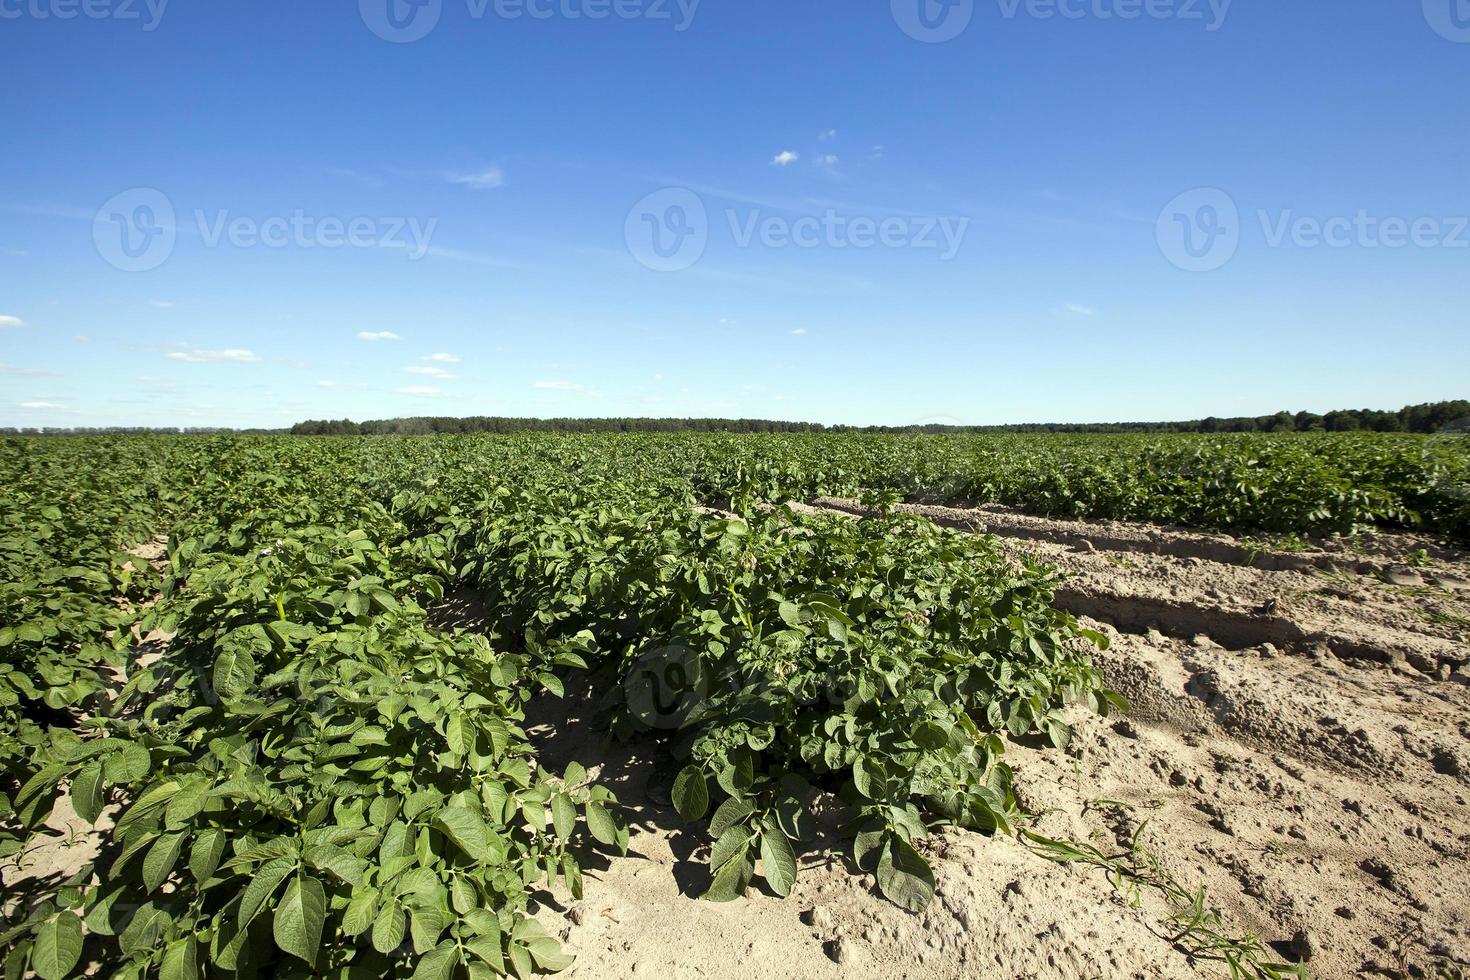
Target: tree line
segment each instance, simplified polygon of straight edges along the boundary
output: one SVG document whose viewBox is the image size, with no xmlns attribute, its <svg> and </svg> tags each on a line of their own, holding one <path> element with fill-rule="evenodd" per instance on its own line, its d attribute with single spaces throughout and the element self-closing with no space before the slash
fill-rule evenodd
<svg viewBox="0 0 1470 980">
<path fill-rule="evenodd" d="M 285 429 L 233 429 L 213 427 L 174 427 L 0 428 L 0 435 L 91 435 L 192 434 L 404 435 L 537 432 L 592 433 L 620 432 L 805 433 L 947 434 L 952 433 L 1190 433 L 1356 431 L 1427 433 L 1470 432 L 1470 400 L 1454 400 L 1408 406 L 1397 411 L 1364 409 L 1335 411 L 1322 414 L 1284 411 L 1264 416 L 1225 418 L 1212 417 L 1184 422 L 1079 423 L 1036 423 L 978 426 L 947 425 L 855 426 L 753 419 L 686 418 L 603 418 L 417 417 L 357 422 L 350 420 L 307 420 Z"/>
<path fill-rule="evenodd" d="M 1180 422 L 1089 423 L 1043 423 L 979 426 L 929 425 L 915 426 L 852 426 L 753 419 L 571 418 L 535 419 L 501 417 L 418 417 L 356 422 L 349 420 L 312 420 L 296 424 L 289 432 L 298 435 L 411 435 L 473 433 L 555 432 L 572 433 L 640 432 L 801 433 L 807 432 L 866 433 L 1078 433 L 1101 432 L 1183 433 L 1354 431 L 1428 433 L 1470 430 L 1470 401 L 1456 400 L 1409 406 L 1394 412 L 1366 409 L 1333 411 L 1324 414 L 1279 412 L 1268 416 L 1202 419 Z"/>
</svg>

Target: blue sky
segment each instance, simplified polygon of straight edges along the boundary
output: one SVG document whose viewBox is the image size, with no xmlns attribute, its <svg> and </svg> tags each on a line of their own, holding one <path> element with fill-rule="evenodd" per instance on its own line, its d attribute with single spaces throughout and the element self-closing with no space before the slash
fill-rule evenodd
<svg viewBox="0 0 1470 980">
<path fill-rule="evenodd" d="M 1158 419 L 1402 404 L 1468 395 L 1470 246 L 1470 3 L 1302 0 L 891 0 L 431 0 L 418 9 L 401 0 L 319 3 L 253 0 L 0 0 L 0 133 L 0 425 L 283 425 L 308 417 L 380 418 L 404 415 L 747 416 L 857 423 Z"/>
</svg>

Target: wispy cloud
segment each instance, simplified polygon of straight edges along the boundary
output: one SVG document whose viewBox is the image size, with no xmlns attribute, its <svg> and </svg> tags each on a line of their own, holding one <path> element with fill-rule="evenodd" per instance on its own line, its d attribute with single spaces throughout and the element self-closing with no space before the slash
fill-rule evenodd
<svg viewBox="0 0 1470 980">
<path fill-rule="evenodd" d="M 829 128 L 818 133 L 818 141 L 825 142 L 834 139 L 838 136 L 838 131 L 834 128 Z"/>
<path fill-rule="evenodd" d="M 443 363 L 461 363 L 461 357 L 450 353 L 437 353 L 419 358 L 422 360 Z"/>
<path fill-rule="evenodd" d="M 785 167 L 799 160 L 800 156 L 798 153 L 788 150 L 784 150 L 775 155 L 771 161 L 772 165 Z"/>
<path fill-rule="evenodd" d="M 431 246 L 427 251 L 427 256 L 471 264 L 500 268 L 519 269 L 525 268 L 522 264 L 499 256 L 476 252 L 437 246 Z"/>
<path fill-rule="evenodd" d="M 18 403 L 19 408 L 32 410 L 47 409 L 57 410 L 63 408 L 61 404 L 45 401 L 28 401 Z"/>
<path fill-rule="evenodd" d="M 326 171 L 331 175 L 350 182 L 364 189 L 379 189 L 385 186 L 385 182 L 382 178 L 358 172 L 348 168 L 330 168 Z"/>
<path fill-rule="evenodd" d="M 806 328 L 796 328 L 791 331 L 792 336 L 803 336 L 807 334 Z"/>
<path fill-rule="evenodd" d="M 1074 303 L 1067 303 L 1063 308 L 1064 312 L 1074 316 L 1091 317 L 1096 316 L 1100 313 L 1096 308 L 1082 304 Z"/>
<path fill-rule="evenodd" d="M 458 377 L 447 370 L 441 368 L 430 366 L 411 366 L 404 369 L 408 373 L 431 377 L 443 380 L 449 380 Z"/>
<path fill-rule="evenodd" d="M 318 380 L 317 386 L 325 389 L 329 389 L 338 387 L 338 382 L 331 380 Z"/>
<path fill-rule="evenodd" d="M 505 180 L 503 171 L 497 166 L 492 166 L 482 171 L 465 174 L 451 174 L 447 178 L 451 183 L 477 190 L 484 190 L 498 188 L 504 185 Z"/>
<path fill-rule="evenodd" d="M 815 160 L 816 166 L 829 168 L 837 166 L 840 162 L 840 158 L 834 154 L 824 154 L 817 157 Z"/>
<path fill-rule="evenodd" d="M 371 343 L 380 342 L 389 342 L 403 340 L 400 336 L 393 332 L 384 330 L 385 331 L 360 331 L 356 336 L 358 340 Z"/>
<path fill-rule="evenodd" d="M 148 301 L 148 305 L 157 309 L 171 309 L 175 307 L 175 303 L 173 301 L 153 299 Z"/>
<path fill-rule="evenodd" d="M 13 376 L 32 377 L 38 377 L 49 376 L 51 372 L 38 369 L 20 367 L 4 363 L 0 363 L 0 374 Z"/>
<path fill-rule="evenodd" d="M 261 360 L 253 351 L 243 349 L 205 350 L 196 349 L 188 351 L 178 351 L 167 353 L 167 359 L 190 363 L 255 363 Z"/>
<path fill-rule="evenodd" d="M 434 397 L 442 394 L 442 390 L 436 387 L 430 386 L 408 386 L 397 389 L 398 393 L 406 395 L 424 397 Z"/>
<path fill-rule="evenodd" d="M 26 325 L 20 317 L 9 315 L 0 315 L 0 328 L 17 328 Z"/>
<path fill-rule="evenodd" d="M 563 380 L 543 380 L 535 382 L 534 387 L 539 390 L 547 390 L 573 392 L 583 392 L 586 390 L 585 386 L 580 384 Z"/>
<path fill-rule="evenodd" d="M 0 255 L 7 257 L 28 257 L 31 253 L 26 249 L 6 247 L 7 248 L 0 248 Z"/>
</svg>

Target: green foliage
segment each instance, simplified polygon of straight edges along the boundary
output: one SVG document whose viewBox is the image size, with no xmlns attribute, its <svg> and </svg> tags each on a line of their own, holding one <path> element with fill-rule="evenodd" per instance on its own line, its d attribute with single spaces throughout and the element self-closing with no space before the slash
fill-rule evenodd
<svg viewBox="0 0 1470 980">
<path fill-rule="evenodd" d="M 16 910 L 0 934 L 8 974 L 75 975 L 86 932 L 115 976 L 527 976 L 571 962 L 526 911 L 535 895 L 554 886 L 580 897 L 588 848 L 627 849 L 617 800 L 576 762 L 558 774 L 543 767 L 522 726 L 532 697 L 561 697 L 568 672 L 591 669 L 611 679 L 598 719 L 619 737 L 656 736 L 680 762 L 672 800 L 685 821 L 708 824 L 711 901 L 732 900 L 754 886 L 789 895 L 822 807 L 834 811 L 855 868 L 901 908 L 920 911 L 935 894 L 923 840 L 938 823 L 1012 834 L 1021 819 L 1003 756 L 1008 738 L 1039 737 L 1066 746 L 1065 704 L 1122 709 L 1087 656 L 1103 639 L 1052 606 L 1054 572 L 1008 559 L 992 539 L 945 531 L 893 508 L 905 496 L 1014 503 L 1047 513 L 1172 521 L 1283 534 L 1344 530 L 1371 523 L 1467 532 L 1466 441 L 1384 436 L 1054 439 L 987 437 L 527 435 L 410 440 L 249 438 L 0 440 L 0 857 L 38 840 L 63 793 L 82 819 L 104 825 L 101 855 L 38 907 Z M 427 611 L 452 587 L 477 592 L 488 622 L 472 633 L 435 624 Z M 865 496 L 877 516 L 862 520 L 803 514 L 785 503 L 819 494 Z M 161 660 L 141 657 L 153 630 L 172 637 Z M 134 552 L 163 532 L 167 553 L 152 564 Z"/>
</svg>

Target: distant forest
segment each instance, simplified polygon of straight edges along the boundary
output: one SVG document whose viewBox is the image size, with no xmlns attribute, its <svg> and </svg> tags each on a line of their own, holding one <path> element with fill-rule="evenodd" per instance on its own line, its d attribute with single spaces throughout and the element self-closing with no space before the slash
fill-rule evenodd
<svg viewBox="0 0 1470 980">
<path fill-rule="evenodd" d="M 568 433 L 623 432 L 816 433 L 940 434 L 959 433 L 1190 433 L 1352 431 L 1428 433 L 1470 432 L 1470 401 L 1456 400 L 1409 406 L 1394 412 L 1367 409 L 1334 411 L 1325 414 L 1280 412 L 1259 417 L 1211 418 L 1181 422 L 1077 423 L 1040 423 L 982 426 L 923 425 L 919 426 L 827 426 L 815 423 L 746 419 L 571 418 L 539 419 L 492 417 L 418 417 L 358 422 L 347 420 L 308 420 L 284 430 L 251 429 L 114 427 L 92 428 L 0 428 L 0 435 L 173 434 L 205 434 L 222 433 L 320 435 L 418 435 L 464 433 L 559 432 Z"/>
<path fill-rule="evenodd" d="M 1192 433 L 1325 431 L 1338 432 L 1363 431 L 1429 433 L 1470 430 L 1470 401 L 1460 400 L 1409 406 L 1397 411 L 1345 410 L 1322 414 L 1281 412 L 1264 417 L 1212 418 L 1183 422 L 1096 423 L 1044 423 L 986 426 L 825 426 L 820 424 L 763 420 L 615 418 L 597 419 L 524 419 L 497 417 L 419 417 L 361 422 L 320 420 L 298 423 L 289 431 L 298 435 L 413 435 L 447 433 L 578 432 L 709 432 L 740 433 L 775 432 L 849 432 L 895 434 L 936 433 L 1103 433 L 1107 432 Z"/>
</svg>

